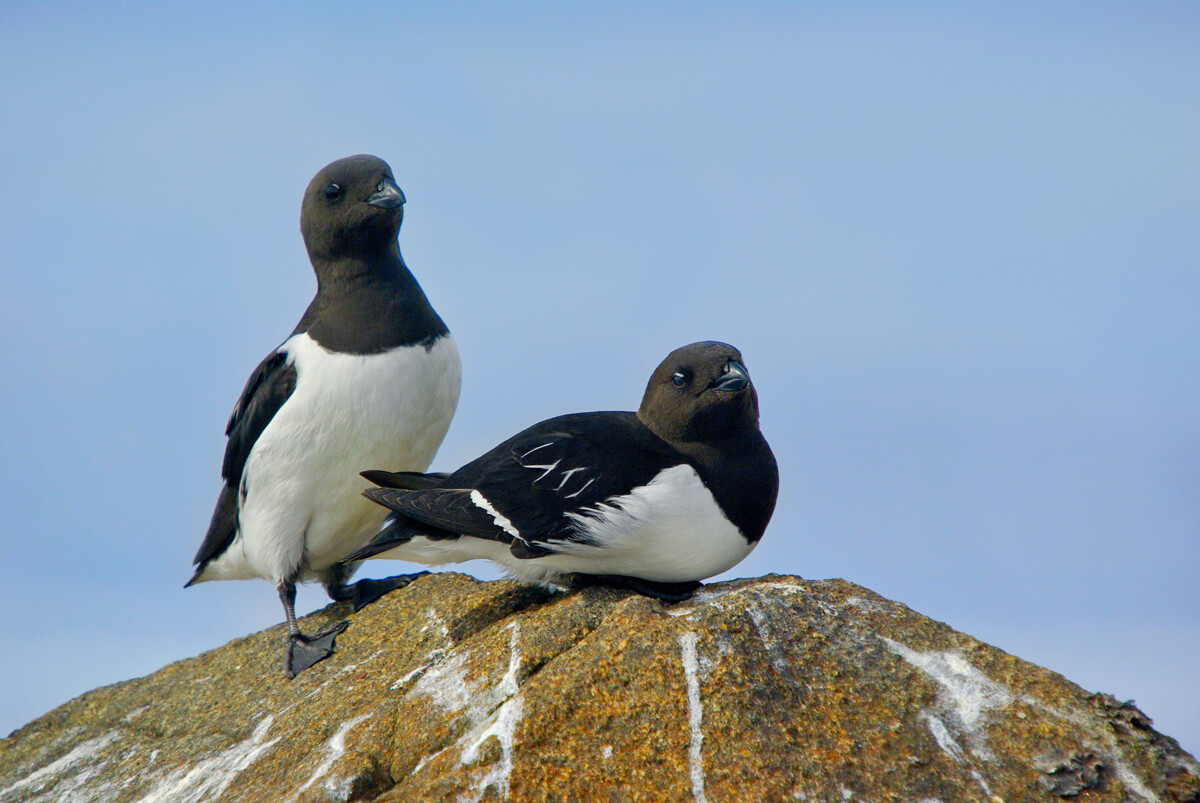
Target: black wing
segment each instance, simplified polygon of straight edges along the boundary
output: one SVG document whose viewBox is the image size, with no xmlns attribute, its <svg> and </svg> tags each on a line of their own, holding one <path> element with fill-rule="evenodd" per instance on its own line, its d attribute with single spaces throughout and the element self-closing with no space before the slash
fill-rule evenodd
<svg viewBox="0 0 1200 803">
<path fill-rule="evenodd" d="M 567 513 L 577 512 L 649 482 L 661 470 L 682 461 L 671 447 L 648 431 L 632 413 L 587 413 L 551 419 L 531 427 L 445 478 L 435 490 L 370 489 L 366 495 L 414 522 L 443 531 L 442 537 L 463 534 L 506 542 L 517 557 L 535 557 L 556 552 L 555 543 L 580 539 Z M 380 542 L 364 549 L 374 554 L 390 547 Z"/>
<path fill-rule="evenodd" d="M 414 490 L 407 489 L 446 478 L 447 475 L 425 475 L 417 473 L 362 472 L 364 476 L 375 482 L 383 480 L 396 486 L 371 488 L 362 491 L 364 496 L 393 511 L 379 532 L 370 543 L 346 557 L 345 562 L 363 560 L 408 542 L 418 535 L 437 540 L 455 538 L 461 535 L 474 535 L 495 540 L 507 540 L 508 535 L 492 516 L 473 501 L 471 489 L 425 487 Z"/>
<path fill-rule="evenodd" d="M 245 464 L 252 448 L 265 428 L 294 391 L 296 383 L 296 371 L 294 365 L 289 363 L 287 354 L 276 350 L 260 363 L 252 373 L 232 412 L 226 428 L 228 439 L 222 467 L 222 476 L 225 482 L 219 497 L 206 535 L 194 559 L 198 571 L 189 583 L 194 581 L 207 562 L 224 551 L 235 538 L 237 524 L 238 492 Z"/>
<path fill-rule="evenodd" d="M 277 350 L 261 362 L 251 375 L 232 412 L 226 428 L 228 440 L 222 468 L 222 475 L 227 484 L 238 487 L 245 463 L 254 445 L 262 432 L 294 391 L 296 384 L 296 370 L 293 364 L 288 363 L 288 355 Z"/>
</svg>

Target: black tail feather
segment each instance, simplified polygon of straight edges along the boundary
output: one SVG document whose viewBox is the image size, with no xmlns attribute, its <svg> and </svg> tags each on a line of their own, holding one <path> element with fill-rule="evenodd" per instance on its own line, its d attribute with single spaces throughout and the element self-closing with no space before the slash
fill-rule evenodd
<svg viewBox="0 0 1200 803">
<path fill-rule="evenodd" d="M 213 513 L 208 530 L 202 543 L 193 560 L 195 567 L 194 573 L 184 586 L 185 588 L 197 582 L 209 561 L 221 555 L 234 541 L 237 531 L 238 516 L 237 501 L 237 488 L 227 484 L 223 486 Z"/>
<path fill-rule="evenodd" d="M 375 488 L 367 488 L 362 492 L 363 496 L 380 505 L 398 512 L 402 510 L 395 501 L 397 497 L 407 492 L 405 491 L 398 492 L 393 488 L 377 487 Z"/>
<path fill-rule="evenodd" d="M 418 533 L 414 527 L 412 522 L 401 516 L 393 515 L 388 517 L 381 529 L 370 543 L 342 559 L 341 563 L 349 563 L 364 560 L 408 542 Z M 380 489 L 369 489 L 363 494 L 373 499 L 370 492 Z"/>
<path fill-rule="evenodd" d="M 359 473 L 365 478 L 380 487 L 405 490 L 426 490 L 438 487 L 443 480 L 450 475 L 444 473 L 398 472 L 392 472 L 381 470 L 368 470 Z"/>
</svg>

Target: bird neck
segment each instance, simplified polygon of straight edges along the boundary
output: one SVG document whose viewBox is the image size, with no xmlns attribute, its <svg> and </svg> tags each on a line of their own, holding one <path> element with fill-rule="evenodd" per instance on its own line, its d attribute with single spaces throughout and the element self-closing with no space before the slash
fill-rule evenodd
<svg viewBox="0 0 1200 803">
<path fill-rule="evenodd" d="M 401 346 L 423 344 L 428 347 L 438 338 L 448 333 L 448 329 L 429 303 L 424 292 L 401 258 L 397 247 L 388 252 L 372 257 L 354 256 L 317 264 L 318 292 L 292 334 L 306 332 L 324 348 L 343 353 L 370 354 Z"/>
<path fill-rule="evenodd" d="M 415 280 L 402 258 L 397 244 L 393 242 L 390 248 L 372 253 L 354 253 L 313 260 L 318 286 L 318 296 L 341 294 L 376 285 L 400 285 L 415 284 Z"/>
<path fill-rule="evenodd" d="M 721 438 L 708 438 L 701 440 L 666 439 L 674 448 L 699 465 L 714 465 L 719 462 L 726 460 L 728 455 L 737 455 L 757 446 L 758 441 L 762 439 L 761 431 L 756 428 Z"/>
</svg>

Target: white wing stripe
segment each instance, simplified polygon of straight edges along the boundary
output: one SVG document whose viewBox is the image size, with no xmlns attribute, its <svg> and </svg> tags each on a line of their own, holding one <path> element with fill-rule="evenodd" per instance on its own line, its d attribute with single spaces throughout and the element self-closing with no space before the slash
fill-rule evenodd
<svg viewBox="0 0 1200 803">
<path fill-rule="evenodd" d="M 546 447 L 552 445 L 553 442 L 547 442 L 531 449 L 528 451 L 520 455 L 518 459 L 522 460 L 529 456 L 530 454 Z"/>
<path fill-rule="evenodd" d="M 595 478 L 590 478 L 579 490 L 572 494 L 567 495 L 563 498 L 573 498 L 578 496 L 593 482 Z M 566 513 L 563 515 L 567 515 Z"/>
<path fill-rule="evenodd" d="M 581 467 L 577 467 L 566 471 L 563 473 L 563 477 L 559 485 L 555 489 L 555 491 L 561 491 L 571 476 L 575 473 L 585 469 Z"/>
<path fill-rule="evenodd" d="M 539 482 L 551 473 L 561 461 L 560 460 L 548 465 L 543 464 L 541 465 L 524 465 L 525 468 L 536 469 L 544 469 L 543 473 L 538 478 L 533 481 L 535 483 Z"/>
<path fill-rule="evenodd" d="M 486 498 L 477 490 L 472 490 L 470 497 L 472 502 L 477 506 L 492 516 L 494 523 L 511 536 L 515 538 L 520 538 L 519 533 L 510 520 L 494 508 Z"/>
</svg>

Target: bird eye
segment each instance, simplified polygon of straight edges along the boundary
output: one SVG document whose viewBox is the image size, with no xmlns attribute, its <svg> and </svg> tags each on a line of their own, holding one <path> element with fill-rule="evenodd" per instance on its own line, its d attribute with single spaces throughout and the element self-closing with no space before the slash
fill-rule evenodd
<svg viewBox="0 0 1200 803">
<path fill-rule="evenodd" d="M 677 387 L 681 387 L 685 385 L 687 380 L 685 374 L 682 372 L 675 372 L 671 379 L 672 383 Z"/>
<path fill-rule="evenodd" d="M 324 189 L 323 193 L 326 198 L 331 201 L 335 201 L 341 198 L 343 190 L 337 183 L 332 183 Z"/>
</svg>

